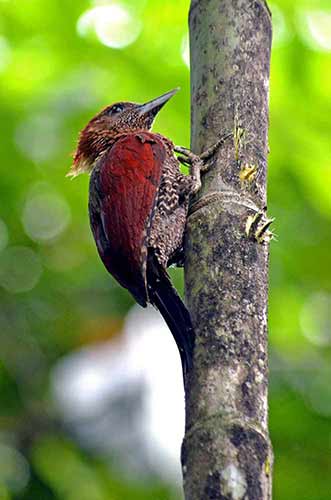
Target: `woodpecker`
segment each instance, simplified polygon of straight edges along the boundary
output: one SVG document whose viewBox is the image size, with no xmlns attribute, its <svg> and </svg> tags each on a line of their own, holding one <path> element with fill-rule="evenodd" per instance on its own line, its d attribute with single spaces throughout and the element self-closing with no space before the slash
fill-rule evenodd
<svg viewBox="0 0 331 500">
<path fill-rule="evenodd" d="M 129 290 L 137 302 L 145 308 L 149 302 L 160 311 L 172 333 L 180 353 L 185 383 L 192 361 L 194 342 L 194 332 L 189 312 L 171 283 L 167 270 L 170 264 L 181 265 L 183 261 L 183 239 L 190 196 L 200 188 L 200 169 L 211 152 L 198 157 L 185 148 L 177 147 L 167 138 L 159 134 L 150 132 L 154 119 L 162 107 L 179 89 L 175 89 L 142 105 L 129 102 L 119 102 L 107 107 L 89 121 L 80 134 L 72 167 L 67 175 L 74 176 L 84 172 L 90 173 L 89 198 L 89 210 L 90 224 L 100 258 L 108 271 L 122 286 Z M 190 166 L 190 175 L 183 175 L 180 170 L 180 161 Z M 176 152 L 182 154 L 178 158 Z"/>
</svg>

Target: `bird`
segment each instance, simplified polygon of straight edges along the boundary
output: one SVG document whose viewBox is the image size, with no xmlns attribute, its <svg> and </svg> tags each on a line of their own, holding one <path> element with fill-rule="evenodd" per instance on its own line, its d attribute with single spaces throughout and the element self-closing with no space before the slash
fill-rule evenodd
<svg viewBox="0 0 331 500">
<path fill-rule="evenodd" d="M 67 175 L 74 177 L 84 172 L 90 174 L 88 209 L 91 228 L 99 255 L 108 272 L 125 288 L 130 292 L 138 304 L 145 308 L 149 302 L 161 313 L 173 336 L 179 351 L 185 385 L 192 366 L 194 343 L 194 331 L 190 313 L 172 284 L 167 269 L 170 265 L 183 265 L 184 256 L 183 241 L 190 197 L 201 187 L 200 173 L 202 164 L 209 154 L 197 156 L 185 148 L 175 146 L 169 138 L 151 131 L 155 117 L 161 109 L 179 89 L 174 89 L 146 103 L 118 102 L 108 106 L 91 119 L 80 133 L 71 168 Z M 190 172 L 186 175 L 180 171 L 180 162 L 190 166 Z"/>
</svg>

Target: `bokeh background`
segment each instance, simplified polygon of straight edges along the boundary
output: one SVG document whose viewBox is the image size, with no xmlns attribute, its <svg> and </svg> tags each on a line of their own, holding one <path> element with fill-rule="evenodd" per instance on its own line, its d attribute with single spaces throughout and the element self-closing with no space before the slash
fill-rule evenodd
<svg viewBox="0 0 331 500">
<path fill-rule="evenodd" d="M 179 457 L 184 415 L 180 368 L 176 350 L 163 322 L 154 311 L 137 308 L 128 294 L 119 288 L 100 263 L 90 233 L 87 214 L 87 175 L 71 181 L 65 178 L 79 129 L 103 106 L 120 99 L 143 102 L 178 85 L 183 89 L 160 114 L 155 128 L 180 144 L 189 145 L 189 58 L 187 24 L 188 0 L 87 1 L 83 0 L 0 0 L 0 187 L 0 500 L 172 500 L 181 499 Z M 270 425 L 275 454 L 274 493 L 275 500 L 326 500 L 331 498 L 331 106 L 331 0 L 275 0 L 271 5 L 274 24 L 271 87 L 269 214 L 276 217 L 277 241 L 271 243 L 270 322 L 271 382 L 270 389 Z M 176 269 L 172 275 L 181 288 L 182 276 Z"/>
</svg>

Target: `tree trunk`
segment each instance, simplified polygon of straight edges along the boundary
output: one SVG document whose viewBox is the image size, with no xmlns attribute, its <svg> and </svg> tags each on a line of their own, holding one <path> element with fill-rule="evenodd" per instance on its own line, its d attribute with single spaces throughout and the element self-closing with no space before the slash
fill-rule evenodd
<svg viewBox="0 0 331 500">
<path fill-rule="evenodd" d="M 233 131 L 233 136 L 216 152 L 211 170 L 203 176 L 203 187 L 191 206 L 187 227 L 185 277 L 186 295 L 196 332 L 194 363 L 186 393 L 186 432 L 182 449 L 182 460 L 185 496 L 186 500 L 220 499 L 225 500 L 258 500 L 271 498 L 272 451 L 267 426 L 268 407 L 267 402 L 268 375 L 267 334 L 268 245 L 271 234 L 268 229 L 270 221 L 266 217 L 266 187 L 269 73 L 271 38 L 271 14 L 264 0 L 192 0 L 190 11 L 192 146 L 193 152 L 201 152 L 214 143 L 224 132 Z"/>
</svg>

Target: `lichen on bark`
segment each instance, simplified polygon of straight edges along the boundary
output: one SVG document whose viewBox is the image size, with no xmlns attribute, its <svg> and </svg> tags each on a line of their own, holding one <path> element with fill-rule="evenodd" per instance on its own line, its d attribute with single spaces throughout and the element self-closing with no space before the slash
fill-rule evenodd
<svg viewBox="0 0 331 500">
<path fill-rule="evenodd" d="M 266 207 L 266 195 L 269 71 L 271 36 L 271 16 L 264 0 L 192 0 L 190 12 L 192 150 L 199 153 L 215 142 L 224 132 L 234 131 L 236 138 L 227 141 L 215 156 L 212 168 L 203 178 L 203 186 L 192 205 L 187 225 L 185 274 L 186 297 L 196 330 L 196 342 L 194 364 L 186 394 L 186 432 L 182 448 L 185 500 L 217 499 L 228 500 L 258 500 L 271 498 L 272 453 L 267 424 L 268 357 L 267 342 L 268 244 L 258 242 L 247 233 L 247 221 L 260 211 L 264 214 Z"/>
</svg>

